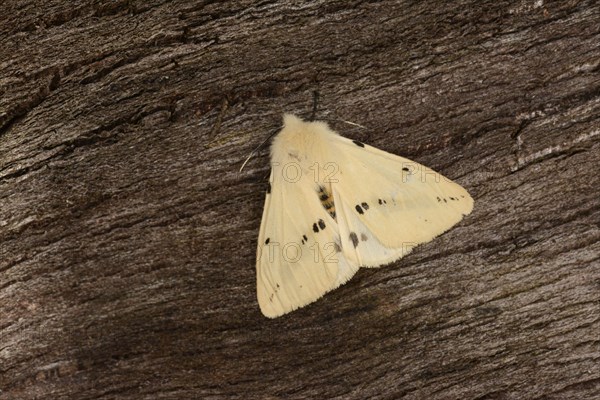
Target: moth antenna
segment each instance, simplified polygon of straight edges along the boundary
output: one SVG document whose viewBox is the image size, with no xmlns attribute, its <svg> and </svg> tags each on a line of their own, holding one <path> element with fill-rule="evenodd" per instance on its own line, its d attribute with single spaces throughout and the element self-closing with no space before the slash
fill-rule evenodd
<svg viewBox="0 0 600 400">
<path fill-rule="evenodd" d="M 368 128 L 364 126 L 354 122 L 349 121 L 342 119 L 328 119 L 325 121 L 336 122 L 341 122 L 354 126 L 364 129 L 366 129 Z"/>
<path fill-rule="evenodd" d="M 343 120 L 338 120 L 340 121 L 350 125 L 358 127 L 363 129 L 367 129 L 366 127 L 357 123 L 351 122 L 352 121 L 348 121 L 341 119 Z"/>
<path fill-rule="evenodd" d="M 247 163 L 264 145 L 284 127 L 281 127 L 276 130 L 272 133 L 258 146 L 254 149 L 246 159 L 242 165 L 239 171 L 240 172 L 241 172 Z"/>
<path fill-rule="evenodd" d="M 312 113 L 310 119 L 310 121 L 314 121 L 315 119 L 318 108 L 319 97 L 319 93 L 316 89 L 314 92 L 313 90 L 313 106 Z"/>
</svg>

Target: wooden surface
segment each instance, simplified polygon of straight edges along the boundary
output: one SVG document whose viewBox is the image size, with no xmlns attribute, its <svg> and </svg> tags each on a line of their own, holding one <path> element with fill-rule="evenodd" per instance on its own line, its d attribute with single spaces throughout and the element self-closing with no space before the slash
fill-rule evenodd
<svg viewBox="0 0 600 400">
<path fill-rule="evenodd" d="M 321 399 L 600 399 L 600 5 L 595 1 L 455 1 L 255 2 L 6 0 L 0 14 L 0 399 Z M 366 130 L 341 123 L 331 124 L 342 134 L 428 165 L 462 184 L 476 200 L 474 212 L 457 227 L 389 267 L 360 271 L 354 279 L 310 306 L 272 321 L 261 316 L 255 297 L 255 249 L 269 168 L 266 148 L 239 174 L 239 167 L 250 151 L 280 125 L 283 111 L 309 116 L 314 90 L 320 92 L 319 119 L 352 121 L 367 126 Z"/>
</svg>

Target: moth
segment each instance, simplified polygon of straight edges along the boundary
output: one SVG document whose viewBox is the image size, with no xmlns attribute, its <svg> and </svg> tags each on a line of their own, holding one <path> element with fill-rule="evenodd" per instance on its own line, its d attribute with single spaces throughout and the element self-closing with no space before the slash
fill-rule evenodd
<svg viewBox="0 0 600 400">
<path fill-rule="evenodd" d="M 283 128 L 273 139 L 271 146 L 271 173 L 265 201 L 257 248 L 257 298 L 262 313 L 267 317 L 274 318 L 311 303 L 348 281 L 360 267 L 376 267 L 388 264 L 406 255 L 418 244 L 428 242 L 453 226 L 472 211 L 474 202 L 468 192 L 459 185 L 428 168 L 408 159 L 388 153 L 358 141 L 342 137 L 322 122 L 306 122 L 293 115 L 285 114 Z"/>
</svg>

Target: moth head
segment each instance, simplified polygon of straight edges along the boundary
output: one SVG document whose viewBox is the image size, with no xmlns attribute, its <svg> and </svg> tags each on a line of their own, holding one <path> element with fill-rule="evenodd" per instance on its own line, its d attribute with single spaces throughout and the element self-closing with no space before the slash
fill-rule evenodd
<svg viewBox="0 0 600 400">
<path fill-rule="evenodd" d="M 312 134 L 321 133 L 325 131 L 330 132 L 328 125 L 324 122 L 316 121 L 305 121 L 296 116 L 292 114 L 283 114 L 283 128 L 279 135 L 282 136 L 292 137 L 292 136 Z"/>
<path fill-rule="evenodd" d="M 327 149 L 327 142 L 335 133 L 329 129 L 326 123 L 315 121 L 311 122 L 303 120 L 291 114 L 284 114 L 284 124 L 282 129 L 274 138 L 271 144 L 271 149 L 272 161 L 282 163 L 289 162 L 290 158 L 299 162 L 310 159 L 314 161 L 315 157 L 322 155 L 324 150 Z"/>
<path fill-rule="evenodd" d="M 291 129 L 296 128 L 303 125 L 304 123 L 305 122 L 301 119 L 292 114 L 287 113 L 283 115 L 283 127 Z"/>
</svg>

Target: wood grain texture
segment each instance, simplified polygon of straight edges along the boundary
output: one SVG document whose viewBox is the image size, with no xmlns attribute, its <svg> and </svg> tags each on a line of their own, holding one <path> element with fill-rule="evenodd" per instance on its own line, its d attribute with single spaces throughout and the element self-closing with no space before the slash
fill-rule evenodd
<svg viewBox="0 0 600 400">
<path fill-rule="evenodd" d="M 277 398 L 396 399 L 600 399 L 600 5 L 595 1 L 289 1 L 279 2 L 6 0 L 0 15 L 0 399 L 273 399 Z M 457 227 L 387 268 L 360 271 L 354 279 L 310 306 L 271 321 L 260 314 L 255 297 L 255 247 L 269 170 L 266 149 L 238 174 L 240 163 L 280 123 L 283 111 L 309 116 L 313 91 L 320 91 L 319 119 L 354 121 L 369 128 L 364 130 L 341 123 L 331 124 L 344 135 L 426 164 L 463 185 L 475 197 L 475 211 Z"/>
</svg>

